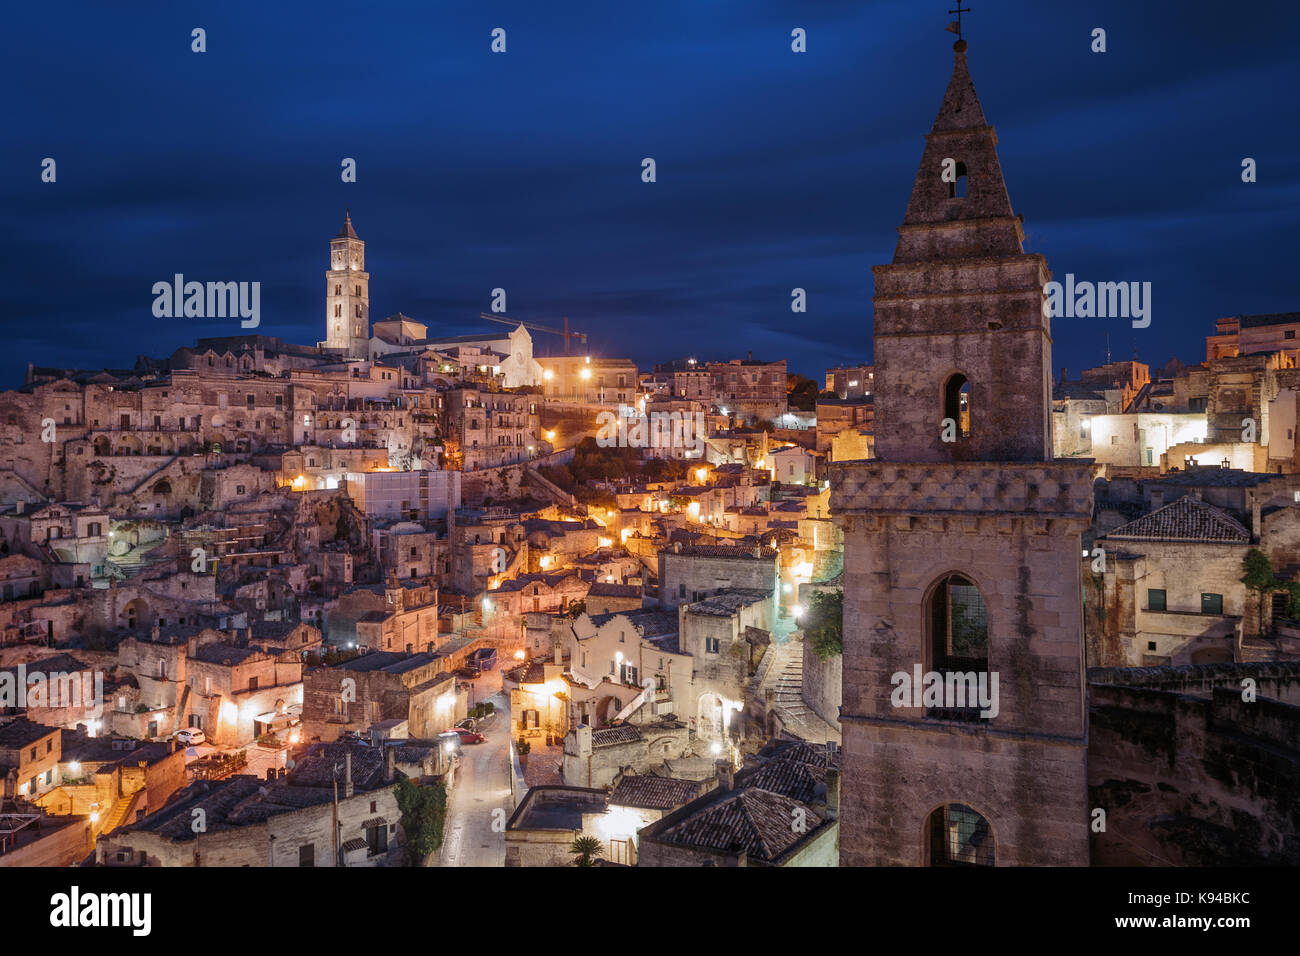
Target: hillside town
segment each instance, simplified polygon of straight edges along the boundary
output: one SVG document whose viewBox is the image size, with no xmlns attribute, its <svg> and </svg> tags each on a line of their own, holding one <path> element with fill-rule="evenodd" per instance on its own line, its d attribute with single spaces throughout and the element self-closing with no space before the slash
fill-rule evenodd
<svg viewBox="0 0 1300 956">
<path fill-rule="evenodd" d="M 399 313 L 372 321 L 364 242 L 348 211 L 326 251 L 323 341 L 301 345 L 256 332 L 203 338 L 113 369 L 29 367 L 25 381 L 0 396 L 0 866 L 747 866 L 1296 863 L 1300 664 L 1300 312 L 1206 319 L 1204 349 L 1188 328 L 1189 363 L 1156 355 L 1053 370 L 1039 298 L 1047 266 L 1024 248 L 962 44 L 922 169 L 953 148 L 998 185 L 961 195 L 919 172 L 894 263 L 877 267 L 874 360 L 798 375 L 774 355 L 665 356 L 654 368 L 589 351 L 585 333 L 490 313 L 428 322 Z M 922 672 L 982 674 L 978 705 L 921 694 Z M 979 302 L 960 317 L 923 288 Z M 916 694 L 890 702 L 916 668 Z"/>
</svg>

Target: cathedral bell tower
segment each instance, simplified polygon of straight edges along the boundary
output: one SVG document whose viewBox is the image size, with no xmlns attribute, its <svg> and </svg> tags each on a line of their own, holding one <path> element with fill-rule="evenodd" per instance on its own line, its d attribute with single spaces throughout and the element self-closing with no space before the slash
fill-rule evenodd
<svg viewBox="0 0 1300 956">
<path fill-rule="evenodd" d="M 370 335 L 368 286 L 369 276 L 365 269 L 365 243 L 359 239 L 352 225 L 349 214 L 345 212 L 345 220 L 339 234 L 330 241 L 330 267 L 326 274 L 327 286 L 326 348 L 343 350 L 349 357 L 363 359 L 369 357 L 369 341 Z"/>
<path fill-rule="evenodd" d="M 1052 461 L 1050 328 L 1042 286 L 1051 279 L 1044 256 L 1024 252 L 1022 220 L 1014 214 L 998 160 L 996 134 L 986 120 L 967 68 L 966 42 L 958 40 L 951 80 L 924 149 L 892 263 L 874 267 L 875 459 L 838 466 L 832 472 L 832 512 L 844 528 L 843 789 L 840 840 L 842 865 L 1087 865 L 1086 695 L 1081 600 L 1081 537 L 1092 515 L 1091 463 Z"/>
</svg>

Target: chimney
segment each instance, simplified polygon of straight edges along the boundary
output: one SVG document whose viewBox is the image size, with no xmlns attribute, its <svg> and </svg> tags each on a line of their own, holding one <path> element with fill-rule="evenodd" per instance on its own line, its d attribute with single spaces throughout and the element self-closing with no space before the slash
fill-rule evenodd
<svg viewBox="0 0 1300 956">
<path fill-rule="evenodd" d="M 154 641 L 160 640 L 161 636 L 161 626 L 156 622 L 151 629 L 151 636 Z"/>
<path fill-rule="evenodd" d="M 396 773 L 395 748 L 390 745 L 385 747 L 385 782 L 392 783 L 396 778 Z"/>
<path fill-rule="evenodd" d="M 718 780 L 718 789 L 725 791 L 729 791 L 733 789 L 734 783 L 734 774 L 730 759 L 720 758 L 715 763 Z"/>
<path fill-rule="evenodd" d="M 345 777 L 343 790 L 345 798 L 351 798 L 354 794 L 354 788 L 352 776 L 352 756 L 350 747 L 345 753 L 344 770 Z"/>
<path fill-rule="evenodd" d="M 554 644 L 553 659 L 553 663 L 557 665 L 563 665 L 563 649 L 561 644 L 557 641 Z"/>
<path fill-rule="evenodd" d="M 273 781 L 277 778 L 277 773 L 276 768 L 272 767 L 266 770 L 265 775 L 267 781 Z"/>
<path fill-rule="evenodd" d="M 16 514 L 21 515 L 24 513 L 25 505 L 25 501 L 19 499 L 16 503 Z"/>
<path fill-rule="evenodd" d="M 1067 367 L 1061 367 L 1060 372 L 1060 381 L 1063 385 L 1067 380 Z"/>
<path fill-rule="evenodd" d="M 228 637 L 232 644 L 238 644 L 238 629 L 233 627 L 228 630 Z"/>
<path fill-rule="evenodd" d="M 826 777 L 826 794 L 825 798 L 827 814 L 829 818 L 836 819 L 839 815 L 840 787 L 840 770 L 827 768 Z"/>
</svg>

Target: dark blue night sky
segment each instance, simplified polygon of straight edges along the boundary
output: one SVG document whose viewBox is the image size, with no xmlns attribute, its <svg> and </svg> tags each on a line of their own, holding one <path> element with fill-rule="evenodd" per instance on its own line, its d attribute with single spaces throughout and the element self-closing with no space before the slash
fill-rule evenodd
<svg viewBox="0 0 1300 956">
<path fill-rule="evenodd" d="M 947 0 L 662 2 L 228 3 L 20 4 L 6 11 L 6 133 L 0 155 L 0 259 L 5 265 L 0 307 L 10 344 L 0 361 L 0 387 L 19 386 L 27 364 L 130 368 L 139 354 L 165 355 L 201 336 L 239 334 L 238 320 L 154 319 L 151 286 L 180 272 L 190 279 L 261 281 L 262 333 L 311 344 L 323 338 L 327 246 L 348 207 L 367 248 L 372 320 L 400 311 L 429 323 L 432 335 L 477 331 L 492 288 L 505 287 L 511 316 L 590 331 L 592 351 L 652 363 L 680 356 L 789 358 L 791 369 L 817 378 L 827 365 L 871 359 L 872 265 L 890 261 L 923 146 L 953 67 Z M 1104 361 L 1107 330 L 1115 359 L 1200 361 L 1216 316 L 1300 309 L 1300 136 L 1296 93 L 1300 7 L 1288 3 L 1122 0 L 1077 3 L 974 0 L 965 21 L 971 73 L 998 143 L 1013 205 L 1025 218 L 1028 250 L 1045 253 L 1055 276 L 1153 282 L 1153 324 L 1141 331 L 1118 319 L 1056 320 L 1054 365 L 1078 369 Z M 790 289 L 807 289 L 809 313 L 791 315 Z M 358 160 L 358 183 L 339 181 L 343 156 Z M 190 30 L 206 28 L 208 53 L 190 52 Z M 490 53 L 492 28 L 507 30 L 508 53 Z M 56 158 L 58 183 L 40 182 L 41 159 Z M 641 183 L 641 159 L 657 159 L 658 183 Z M 1108 53 L 1090 52 L 1092 28 L 1106 28 Z M 808 53 L 790 52 L 792 28 L 807 30 Z M 1242 158 L 1257 159 L 1259 182 L 1241 182 Z M 558 339 L 537 335 L 538 354 L 560 351 Z"/>
</svg>

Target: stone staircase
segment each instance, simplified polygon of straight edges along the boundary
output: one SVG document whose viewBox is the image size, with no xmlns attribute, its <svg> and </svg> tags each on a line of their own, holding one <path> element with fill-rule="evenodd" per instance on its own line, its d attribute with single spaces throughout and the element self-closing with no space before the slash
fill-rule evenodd
<svg viewBox="0 0 1300 956">
<path fill-rule="evenodd" d="M 102 833 L 106 834 L 111 833 L 126 822 L 145 790 L 139 790 L 127 796 L 123 796 L 119 799 L 112 814 L 105 823 Z"/>
<path fill-rule="evenodd" d="M 771 707 L 780 718 L 787 734 L 812 743 L 841 742 L 840 730 L 827 722 L 810 708 L 803 699 L 803 646 L 801 637 L 793 636 L 788 640 L 772 646 L 771 651 L 779 655 L 772 663 L 769 686 L 775 690 Z"/>
<path fill-rule="evenodd" d="M 802 698 L 803 672 L 801 645 L 791 649 L 792 641 L 782 646 L 782 659 L 774 664 L 780 666 L 775 683 L 775 705 L 785 717 L 803 718 L 810 712 Z M 800 653 L 791 653 L 796 648 Z"/>
</svg>

